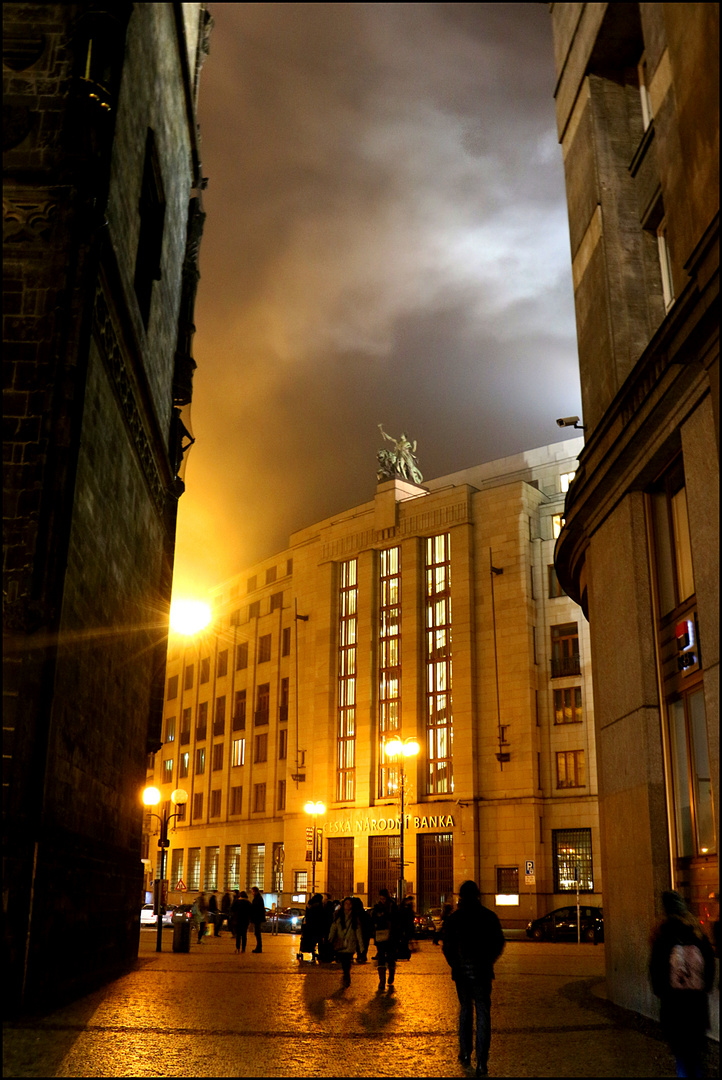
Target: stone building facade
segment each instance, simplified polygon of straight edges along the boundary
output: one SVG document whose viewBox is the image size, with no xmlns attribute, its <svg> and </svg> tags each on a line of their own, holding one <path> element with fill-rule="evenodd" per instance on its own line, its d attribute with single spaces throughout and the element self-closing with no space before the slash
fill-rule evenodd
<svg viewBox="0 0 722 1080">
<path fill-rule="evenodd" d="M 718 853 L 719 817 L 719 337 L 718 333 L 719 117 L 719 4 L 555 4 L 551 6 L 557 72 L 556 107 L 566 178 L 586 442 L 566 502 L 566 522 L 556 548 L 556 569 L 565 590 L 579 602 L 590 621 L 604 874 L 607 979 L 613 1001 L 653 1016 L 657 1010 L 647 979 L 648 937 L 661 910 L 660 893 L 671 886 L 682 893 L 711 936 L 719 914 Z"/>
<path fill-rule="evenodd" d="M 3 5 L 3 225 L 4 495 L 3 842 L 6 1009 L 39 1004 L 79 990 L 122 969 L 137 953 L 142 808 L 138 800 L 147 752 L 159 744 L 177 501 L 180 494 L 194 363 L 191 354 L 203 185 L 195 113 L 199 69 L 207 51 L 209 19 L 205 4 L 10 4 Z"/>
<path fill-rule="evenodd" d="M 567 484 L 582 442 L 577 438 L 417 485 L 396 479 L 381 481 L 372 500 L 293 534 L 289 546 L 213 590 L 213 627 L 191 640 L 171 635 L 166 676 L 163 746 L 150 763 L 148 783 L 158 787 L 168 808 L 173 789 L 185 789 L 189 799 L 170 836 L 168 859 L 169 902 L 177 903 L 203 889 L 262 887 L 269 903 L 304 902 L 314 887 L 341 896 L 352 893 L 371 903 L 382 886 L 414 892 L 420 911 L 440 905 L 470 876 L 479 880 L 485 902 L 498 910 L 507 926 L 524 926 L 529 919 L 576 900 L 576 874 L 579 869 L 582 904 L 602 903 L 593 712 L 587 629 L 580 610 L 559 588 L 551 559 Z M 401 780 L 398 765 L 384 753 L 388 741 L 416 737 L 420 752 L 405 762 L 402 887 Z M 147 820 L 147 889 L 158 869 L 156 820 Z M 324 803 L 315 872 L 307 801 Z"/>
</svg>

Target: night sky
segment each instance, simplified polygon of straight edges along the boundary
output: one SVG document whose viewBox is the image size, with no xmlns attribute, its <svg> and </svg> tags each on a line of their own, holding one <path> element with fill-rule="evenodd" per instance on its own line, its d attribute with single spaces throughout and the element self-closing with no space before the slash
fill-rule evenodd
<svg viewBox="0 0 722 1080">
<path fill-rule="evenodd" d="M 190 454 L 179 512 L 174 595 L 197 594 L 286 546 L 290 532 L 374 497 L 380 422 L 394 438 L 403 430 L 418 442 L 417 459 L 427 479 L 568 437 L 554 418 L 581 413 L 563 166 L 554 123 L 554 64 L 548 4 L 235 4 L 210 4 L 215 26 L 200 83 L 199 112 L 207 219 L 201 248 L 192 419 L 196 442 Z"/>
</svg>

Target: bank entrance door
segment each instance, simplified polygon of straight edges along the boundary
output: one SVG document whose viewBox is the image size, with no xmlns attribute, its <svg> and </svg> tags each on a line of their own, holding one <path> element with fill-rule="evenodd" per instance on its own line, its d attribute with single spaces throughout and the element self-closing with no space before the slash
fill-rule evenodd
<svg viewBox="0 0 722 1080">
<path fill-rule="evenodd" d="M 418 899 L 417 910 L 422 913 L 432 908 L 442 906 L 446 900 L 451 900 L 454 888 L 453 877 L 453 833 L 422 833 L 417 835 Z"/>
<path fill-rule="evenodd" d="M 381 888 L 387 888 L 391 896 L 396 895 L 400 873 L 400 836 L 375 836 L 369 837 L 369 886 L 368 893 L 369 905 L 373 906 L 378 900 L 378 893 Z"/>
<path fill-rule="evenodd" d="M 341 899 L 354 893 L 354 842 L 353 837 L 343 838 L 329 838 L 327 842 L 328 876 L 328 891 L 333 899 Z"/>
</svg>

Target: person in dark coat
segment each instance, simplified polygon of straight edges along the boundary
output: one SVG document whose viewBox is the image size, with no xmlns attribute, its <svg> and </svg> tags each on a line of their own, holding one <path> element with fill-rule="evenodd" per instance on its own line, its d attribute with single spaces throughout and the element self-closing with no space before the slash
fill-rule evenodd
<svg viewBox="0 0 722 1080">
<path fill-rule="evenodd" d="M 649 972 L 652 989 L 661 1002 L 661 1026 L 677 1062 L 677 1075 L 683 1077 L 703 1077 L 706 1045 L 706 1033 L 710 1023 L 708 995 L 713 985 L 715 968 L 714 951 L 699 922 L 688 909 L 678 892 L 669 891 L 661 894 L 665 917 L 654 933 L 652 939 Z"/>
<path fill-rule="evenodd" d="M 229 918 L 232 899 L 230 891 L 226 889 L 223 894 L 220 907 L 219 918 L 218 937 L 225 921 L 227 923 L 230 930 L 230 923 Z"/>
<path fill-rule="evenodd" d="M 218 920 L 218 904 L 215 890 L 213 890 L 210 895 L 208 901 L 208 919 L 214 927 L 214 936 L 218 936 L 219 931 Z"/>
<path fill-rule="evenodd" d="M 373 909 L 371 918 L 374 937 L 377 949 L 377 967 L 379 978 L 378 991 L 385 991 L 388 968 L 388 984 L 390 991 L 394 985 L 397 953 L 399 938 L 399 921 L 397 905 L 391 898 L 389 892 L 385 887 L 379 890 L 379 898 Z"/>
<path fill-rule="evenodd" d="M 230 914 L 230 919 L 236 938 L 236 953 L 242 952 L 246 952 L 247 936 L 247 932 L 251 916 L 251 903 L 248 899 L 246 891 L 241 891 L 231 903 Z"/>
<path fill-rule="evenodd" d="M 398 954 L 397 958 L 400 960 L 409 960 L 411 957 L 411 946 L 413 941 L 414 929 L 414 904 L 412 895 L 407 895 L 404 899 L 399 907 L 399 939 Z"/>
<path fill-rule="evenodd" d="M 253 897 L 251 903 L 251 920 L 254 925 L 256 940 L 256 948 L 252 951 L 255 953 L 262 953 L 262 948 L 261 927 L 266 917 L 266 911 L 262 895 L 258 887 L 252 886 Z"/>
<path fill-rule="evenodd" d="M 503 951 L 505 942 L 500 922 L 496 914 L 481 904 L 479 888 L 474 881 L 465 881 L 459 889 L 459 906 L 448 917 L 444 925 L 443 952 L 451 968 L 451 976 L 455 983 L 460 1004 L 459 1023 L 459 1061 L 466 1066 L 470 1063 L 473 1038 L 473 1015 L 476 1011 L 476 1076 L 488 1075 L 488 1060 L 491 1037 L 490 1014 L 492 981 L 494 977 L 494 964 Z"/>
<path fill-rule="evenodd" d="M 311 897 L 307 906 L 302 926 L 299 959 L 303 953 L 310 953 L 312 961 L 320 960 L 322 943 L 326 933 L 323 906 L 323 897 L 317 892 Z"/>
<path fill-rule="evenodd" d="M 370 914 L 365 909 L 359 896 L 354 896 L 352 900 L 353 911 L 361 928 L 363 944 L 363 951 L 357 954 L 357 963 L 366 963 L 368 948 L 373 931 Z"/>
</svg>

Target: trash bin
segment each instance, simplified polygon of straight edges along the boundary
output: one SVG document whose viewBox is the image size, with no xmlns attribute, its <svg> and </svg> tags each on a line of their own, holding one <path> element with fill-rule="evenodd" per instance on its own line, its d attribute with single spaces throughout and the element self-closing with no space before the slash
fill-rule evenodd
<svg viewBox="0 0 722 1080">
<path fill-rule="evenodd" d="M 173 944 L 172 949 L 173 952 L 189 952 L 190 948 L 191 926 L 190 920 L 186 919 L 180 919 L 174 922 Z"/>
</svg>

